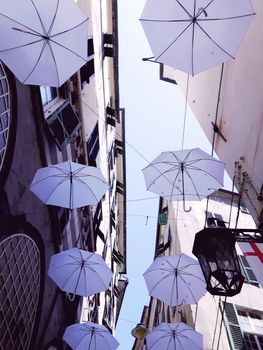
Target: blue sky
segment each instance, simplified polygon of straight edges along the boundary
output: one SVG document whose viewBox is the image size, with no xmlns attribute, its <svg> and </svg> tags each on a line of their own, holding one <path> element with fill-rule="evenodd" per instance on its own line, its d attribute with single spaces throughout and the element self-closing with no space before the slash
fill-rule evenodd
<svg viewBox="0 0 263 350">
<path fill-rule="evenodd" d="M 121 107 L 126 108 L 126 128 L 127 186 L 127 225 L 128 271 L 129 285 L 126 293 L 117 328 L 116 337 L 120 343 L 119 350 L 131 350 L 134 340 L 130 333 L 132 328 L 140 321 L 143 306 L 148 304 L 149 298 L 146 286 L 142 275 L 153 260 L 157 222 L 158 200 L 153 193 L 146 192 L 143 176 L 141 170 L 148 164 L 146 160 L 150 161 L 163 151 L 168 150 L 180 150 L 182 141 L 184 108 L 185 99 L 177 86 L 159 80 L 159 64 L 143 62 L 141 58 L 153 56 L 139 21 L 140 16 L 145 2 L 140 0 L 129 1 L 125 0 L 119 0 L 119 27 L 120 91 Z M 211 146 L 199 126 L 197 122 L 188 109 L 184 149 L 198 147 L 211 153 Z"/>
</svg>

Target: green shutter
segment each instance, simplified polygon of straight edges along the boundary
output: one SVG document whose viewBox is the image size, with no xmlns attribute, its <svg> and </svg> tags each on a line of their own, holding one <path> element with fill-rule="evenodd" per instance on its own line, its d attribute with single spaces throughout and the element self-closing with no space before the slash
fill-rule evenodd
<svg viewBox="0 0 263 350">
<path fill-rule="evenodd" d="M 247 350 L 244 339 L 242 331 L 239 324 L 236 310 L 234 305 L 226 302 L 225 307 L 224 318 L 226 326 L 228 336 L 231 347 L 232 350 Z M 223 304 L 221 304 L 221 310 L 223 310 Z"/>
<path fill-rule="evenodd" d="M 245 278 L 245 282 L 253 284 L 257 284 L 258 286 L 258 282 L 256 277 L 247 260 L 245 256 L 241 255 L 239 257 L 241 262 L 241 266 L 243 271 L 243 274 Z"/>
</svg>

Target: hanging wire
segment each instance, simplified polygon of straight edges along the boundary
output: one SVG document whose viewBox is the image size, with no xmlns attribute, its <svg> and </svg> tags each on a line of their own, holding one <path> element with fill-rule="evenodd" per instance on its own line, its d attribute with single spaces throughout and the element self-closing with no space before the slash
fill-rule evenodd
<svg viewBox="0 0 263 350">
<path fill-rule="evenodd" d="M 197 317 L 198 309 L 198 303 L 196 303 L 195 317 L 194 322 L 194 329 L 196 326 Z"/>
<path fill-rule="evenodd" d="M 219 314 L 220 304 L 221 300 L 221 296 L 219 296 L 219 300 L 217 308 L 216 321 L 214 329 L 212 344 L 212 350 L 214 347 L 215 337 L 216 335 L 217 325 Z"/>
<path fill-rule="evenodd" d="M 182 144 L 181 148 L 183 151 L 184 144 L 185 134 L 186 124 L 187 110 L 188 102 L 189 86 L 189 73 L 187 76 L 186 94 L 185 103 L 184 118 L 183 127 L 182 140 Z"/>
<path fill-rule="evenodd" d="M 237 228 L 238 224 L 239 217 L 240 213 L 240 211 L 242 200 L 243 192 L 247 176 L 247 173 L 243 172 L 245 173 L 242 173 L 243 177 L 239 193 L 238 206 L 237 214 L 236 219 L 235 228 Z"/>
<path fill-rule="evenodd" d="M 214 123 L 215 127 L 217 125 L 218 115 L 220 101 L 221 91 L 223 78 L 224 66 L 224 62 L 221 66 L 221 70 L 219 84 L 217 102 L 215 116 Z M 211 156 L 213 156 L 214 152 L 215 142 L 215 138 L 216 130 L 214 127 L 213 134 L 212 145 Z M 205 215 L 205 221 L 204 226 L 205 228 L 207 224 L 207 220 L 209 201 L 209 197 L 208 195 L 207 200 Z"/>
<path fill-rule="evenodd" d="M 223 307 L 221 320 L 219 332 L 218 339 L 218 341 L 216 350 L 220 349 L 219 348 L 220 341 L 222 329 L 224 316 L 225 309 L 227 297 L 226 295 L 225 298 L 223 302 Z"/>
<path fill-rule="evenodd" d="M 231 192 L 232 190 L 231 197 L 231 201 L 230 210 L 228 222 L 228 228 L 230 228 L 231 222 L 232 211 L 233 207 L 234 195 L 234 189 L 236 177 L 236 174 L 238 162 L 235 162 L 234 177 L 233 175 L 232 187 Z"/>
</svg>

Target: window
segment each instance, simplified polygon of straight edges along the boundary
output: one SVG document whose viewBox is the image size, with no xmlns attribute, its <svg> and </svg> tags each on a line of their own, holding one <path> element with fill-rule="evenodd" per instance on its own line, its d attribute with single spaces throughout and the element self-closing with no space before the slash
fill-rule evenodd
<svg viewBox="0 0 263 350">
<path fill-rule="evenodd" d="M 248 283 L 258 286 L 259 286 L 257 279 L 248 262 L 245 256 L 241 255 L 239 256 L 240 262 L 240 264 L 243 276 L 245 277 L 245 282 Z"/>
<path fill-rule="evenodd" d="M 66 208 L 58 207 L 57 208 L 58 223 L 61 236 L 69 220 L 70 212 L 70 210 Z"/>
<path fill-rule="evenodd" d="M 109 106 L 108 107 L 107 105 L 106 110 L 107 120 L 106 118 L 107 124 L 108 124 L 114 127 L 116 126 L 116 113 L 115 109 Z"/>
<path fill-rule="evenodd" d="M 60 104 L 58 108 L 57 107 L 51 115 L 46 119 L 46 122 L 52 135 L 53 136 L 58 147 L 61 151 L 67 144 L 73 141 L 75 136 L 77 132 L 80 127 L 80 122 L 71 105 L 68 101 L 62 100 L 62 104 Z"/>
<path fill-rule="evenodd" d="M 1 287 L 0 300 L 0 349 L 17 350 L 22 349 L 26 350 L 33 348 L 31 339 L 39 316 L 38 311 L 38 305 L 41 300 L 41 288 L 43 288 L 41 280 L 41 274 L 43 270 L 41 247 L 35 239 L 26 233 L 17 233 L 9 236 L 0 242 L 0 283 Z M 21 232 L 21 228 L 19 228 L 18 232 Z"/>
<path fill-rule="evenodd" d="M 103 37 L 104 53 L 104 58 L 105 56 L 109 57 L 113 57 L 114 55 L 114 50 L 113 43 L 114 45 L 113 35 L 111 34 L 104 33 Z"/>
<path fill-rule="evenodd" d="M 94 51 L 93 38 L 89 38 L 88 41 L 88 60 L 86 64 L 80 68 L 80 75 L 82 89 L 85 84 L 90 82 L 90 78 L 95 74 L 94 59 Z"/>
<path fill-rule="evenodd" d="M 159 225 L 166 225 L 168 220 L 168 208 L 167 206 L 163 208 L 162 207 L 161 211 L 158 216 L 158 221 Z"/>
<path fill-rule="evenodd" d="M 237 310 L 239 323 L 241 328 L 244 333 L 244 339 L 248 350 L 255 350 L 253 349 L 259 350 L 263 350 L 263 320 L 261 315 L 252 311 L 242 310 Z"/>
<path fill-rule="evenodd" d="M 10 94 L 8 81 L 1 63 L 0 64 L 0 170 L 3 164 L 6 151 L 7 145 L 9 137 L 10 119 Z"/>
<path fill-rule="evenodd" d="M 221 215 L 209 212 L 208 211 L 206 216 L 207 218 L 207 226 L 210 227 L 220 227 L 225 228 L 226 226 L 222 216 Z"/>
<path fill-rule="evenodd" d="M 88 159 L 89 165 L 96 166 L 96 158 L 98 154 L 99 150 L 99 136 L 98 125 L 98 121 L 92 132 L 88 140 L 87 141 L 87 147 Z"/>
<path fill-rule="evenodd" d="M 40 89 L 41 97 L 43 106 L 45 106 L 47 105 L 58 96 L 57 89 L 54 87 L 45 86 L 41 86 Z"/>
<path fill-rule="evenodd" d="M 243 309 L 239 309 L 234 305 L 230 303 L 226 303 L 225 308 L 225 313 L 224 317 L 228 335 L 231 346 L 231 349 L 240 350 L 255 350 L 263 350 L 263 320 L 262 315 L 258 312 L 251 310 Z M 223 307 L 221 304 L 221 308 Z"/>
<path fill-rule="evenodd" d="M 259 336 L 255 334 L 252 334 L 244 333 L 244 336 L 246 344 L 248 350 L 254 350 L 254 349 L 258 350 L 258 349 L 262 350 L 263 348 L 263 336 Z"/>
</svg>

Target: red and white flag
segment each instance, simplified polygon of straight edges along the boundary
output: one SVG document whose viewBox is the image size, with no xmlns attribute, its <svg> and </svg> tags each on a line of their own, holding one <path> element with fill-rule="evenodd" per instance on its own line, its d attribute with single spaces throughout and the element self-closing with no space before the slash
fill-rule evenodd
<svg viewBox="0 0 263 350">
<path fill-rule="evenodd" d="M 263 243 L 252 243 L 238 242 L 238 244 L 247 260 L 250 266 L 256 277 L 259 284 L 263 287 Z"/>
</svg>

